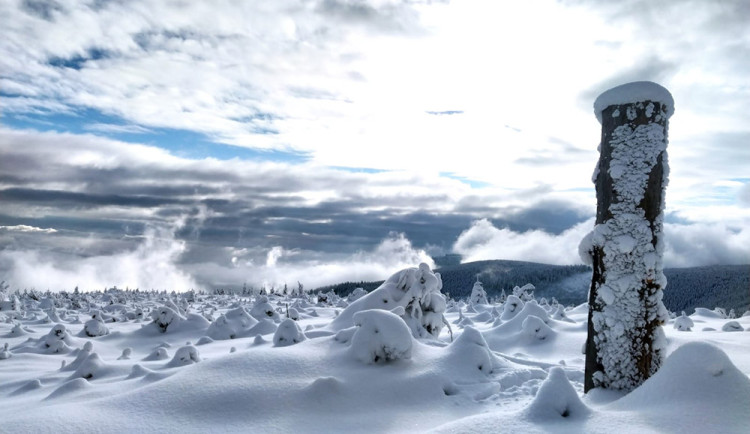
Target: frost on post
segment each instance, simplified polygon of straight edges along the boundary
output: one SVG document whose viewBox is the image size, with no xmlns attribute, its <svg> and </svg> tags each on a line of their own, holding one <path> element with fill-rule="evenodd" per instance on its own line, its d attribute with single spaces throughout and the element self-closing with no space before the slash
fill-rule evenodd
<svg viewBox="0 0 750 434">
<path fill-rule="evenodd" d="M 593 177 L 597 193 L 597 219 L 593 233 L 584 239 L 581 251 L 588 253 L 594 269 L 589 296 L 588 338 L 586 344 L 585 391 L 597 387 L 629 391 L 638 386 L 657 371 L 665 355 L 665 340 L 661 326 L 669 317 L 662 301 L 662 290 L 666 285 L 662 263 L 663 246 L 662 229 L 665 190 L 668 177 L 667 152 L 667 126 L 674 107 L 672 97 L 666 89 L 652 82 L 635 82 L 614 88 L 600 95 L 594 104 L 595 112 L 602 126 L 600 158 Z"/>
</svg>

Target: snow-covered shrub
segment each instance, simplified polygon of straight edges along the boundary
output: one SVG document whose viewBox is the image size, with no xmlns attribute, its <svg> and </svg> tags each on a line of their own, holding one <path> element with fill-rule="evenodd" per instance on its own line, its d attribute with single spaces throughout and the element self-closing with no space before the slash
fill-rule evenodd
<svg viewBox="0 0 750 434">
<path fill-rule="evenodd" d="M 404 308 L 403 319 L 416 337 L 438 337 L 444 325 L 443 314 L 446 308 L 445 297 L 439 292 L 442 288 L 442 282 L 439 274 L 432 272 L 427 264 L 421 263 L 418 268 L 407 268 L 392 275 L 381 286 L 350 304 L 332 323 L 331 327 L 337 330 L 353 326 L 353 316 L 358 312 L 373 309 L 392 310 L 398 307 Z"/>
<path fill-rule="evenodd" d="M 540 387 L 532 403 L 526 408 L 525 412 L 526 416 L 532 420 L 548 422 L 551 421 L 560 421 L 565 419 L 574 420 L 579 420 L 588 416 L 592 412 L 580 399 L 577 393 L 567 378 L 564 371 L 561 367 L 552 367 L 549 372 L 547 377 Z"/>
<path fill-rule="evenodd" d="M 470 299 L 471 304 L 488 304 L 487 295 L 485 290 L 484 290 L 481 282 L 477 280 L 474 284 L 471 292 Z"/>
<path fill-rule="evenodd" d="M 142 360 L 147 361 L 163 360 L 169 358 L 169 354 L 167 348 L 163 346 L 160 346 L 153 351 L 146 357 Z"/>
<path fill-rule="evenodd" d="M 351 303 L 359 299 L 367 294 L 367 291 L 360 287 L 356 288 L 351 292 L 347 298 L 347 302 Z"/>
<path fill-rule="evenodd" d="M 250 311 L 250 315 L 259 321 L 265 319 L 279 320 L 279 315 L 268 301 L 268 297 L 262 296 L 257 299 L 255 304 Z"/>
<path fill-rule="evenodd" d="M 179 323 L 181 321 L 185 320 L 185 318 L 172 308 L 165 306 L 163 306 L 151 312 L 151 316 L 153 320 L 153 324 L 157 326 L 162 333 L 166 332 L 171 325 Z"/>
<path fill-rule="evenodd" d="M 82 378 L 87 380 L 91 379 L 97 375 L 105 366 L 104 362 L 101 359 L 97 353 L 90 353 L 80 364 L 70 378 Z"/>
<path fill-rule="evenodd" d="M 8 344 L 7 341 L 4 345 L 2 350 L 0 350 L 0 360 L 4 360 L 10 358 L 11 356 L 11 354 L 8 348 Z"/>
<path fill-rule="evenodd" d="M 128 347 L 126 348 L 124 348 L 121 354 L 118 358 L 117 360 L 129 360 L 132 353 L 132 348 Z"/>
<path fill-rule="evenodd" d="M 300 320 L 299 319 L 299 313 L 296 308 L 290 307 L 288 310 L 288 317 L 293 320 L 296 321 Z"/>
<path fill-rule="evenodd" d="M 691 331 L 692 327 L 694 327 L 694 322 L 688 316 L 687 317 L 683 311 L 681 316 L 675 319 L 674 324 L 674 328 L 679 331 Z"/>
<path fill-rule="evenodd" d="M 89 337 L 94 337 L 103 336 L 109 334 L 109 329 L 105 326 L 104 322 L 97 318 L 98 319 L 92 319 L 86 322 L 83 329 L 84 334 Z"/>
<path fill-rule="evenodd" d="M 452 375 L 470 379 L 474 379 L 478 376 L 483 377 L 489 376 L 493 371 L 494 364 L 496 363 L 495 358 L 491 352 L 486 341 L 481 333 L 471 326 L 467 326 L 459 336 L 446 348 L 447 354 L 445 361 L 449 365 L 445 367 L 450 371 Z"/>
<path fill-rule="evenodd" d="M 240 336 L 241 334 L 257 324 L 259 321 L 252 316 L 242 307 L 238 307 L 228 311 L 213 322 L 207 330 L 206 335 L 215 340 L 220 340 L 233 339 Z"/>
<path fill-rule="evenodd" d="M 66 328 L 63 324 L 55 324 L 48 334 L 40 339 L 40 348 L 49 353 L 66 353 L 70 351 L 70 347 L 68 345 L 73 342 Z"/>
<path fill-rule="evenodd" d="M 353 319 L 357 328 L 351 340 L 350 354 L 356 359 L 364 363 L 381 363 L 401 359 L 407 359 L 411 358 L 412 342 L 412 336 L 409 328 L 401 317 L 389 311 L 377 309 L 356 312 Z"/>
<path fill-rule="evenodd" d="M 196 347 L 191 345 L 187 345 L 180 348 L 176 351 L 174 356 L 172 360 L 167 364 L 168 367 L 183 366 L 200 362 L 201 360 L 199 353 Z"/>
<path fill-rule="evenodd" d="M 729 321 L 722 326 L 722 331 L 727 332 L 744 331 L 744 328 L 736 321 Z"/>
<path fill-rule="evenodd" d="M 529 315 L 523 320 L 522 327 L 522 332 L 524 336 L 533 341 L 542 341 L 546 340 L 554 334 L 551 328 L 540 318 L 533 315 Z"/>
<path fill-rule="evenodd" d="M 304 341 L 306 338 L 298 323 L 291 319 L 288 318 L 280 323 L 274 334 L 273 339 L 274 346 L 280 347 L 292 345 Z"/>
<path fill-rule="evenodd" d="M 511 295 L 506 298 L 505 304 L 504 302 L 503 307 L 503 312 L 501 318 L 503 321 L 507 321 L 511 319 L 517 315 L 524 307 L 524 303 L 517 295 Z"/>
</svg>

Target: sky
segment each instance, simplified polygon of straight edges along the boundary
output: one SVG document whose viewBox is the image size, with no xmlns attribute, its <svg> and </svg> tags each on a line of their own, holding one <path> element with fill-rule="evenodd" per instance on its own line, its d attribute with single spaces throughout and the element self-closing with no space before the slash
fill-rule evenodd
<svg viewBox="0 0 750 434">
<path fill-rule="evenodd" d="M 307 288 L 344 281 L 381 280 L 399 269 L 449 253 L 461 254 L 464 260 L 505 259 L 561 264 L 579 264 L 578 243 L 593 228 L 596 200 L 592 180 L 601 130 L 592 110 L 594 98 L 607 89 L 630 81 L 653 80 L 670 90 L 676 103 L 669 127 L 670 176 L 665 209 L 666 267 L 750 263 L 750 108 L 750 5 L 745 1 L 537 1 L 533 2 L 349 0 L 208 1 L 8 0 L 0 3 L 0 276 L 14 288 L 62 290 L 119 287 L 178 290 L 304 283 Z"/>
</svg>

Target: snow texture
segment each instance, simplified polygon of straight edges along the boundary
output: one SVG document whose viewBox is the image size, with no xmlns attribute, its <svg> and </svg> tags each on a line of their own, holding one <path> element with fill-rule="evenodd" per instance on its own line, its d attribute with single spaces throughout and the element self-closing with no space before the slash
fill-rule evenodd
<svg viewBox="0 0 750 434">
<path fill-rule="evenodd" d="M 674 111 L 674 101 L 670 92 L 663 87 L 655 83 L 647 81 L 641 81 L 624 84 L 611 89 L 601 94 L 594 102 L 594 111 L 597 118 L 600 123 L 602 122 L 602 113 L 607 107 L 615 105 L 621 105 L 649 101 L 663 104 L 664 106 L 662 115 L 669 119 Z M 651 108 L 646 107 L 646 116 L 651 117 L 655 108 L 652 104 Z M 620 115 L 619 111 L 615 111 L 612 116 Z"/>
</svg>

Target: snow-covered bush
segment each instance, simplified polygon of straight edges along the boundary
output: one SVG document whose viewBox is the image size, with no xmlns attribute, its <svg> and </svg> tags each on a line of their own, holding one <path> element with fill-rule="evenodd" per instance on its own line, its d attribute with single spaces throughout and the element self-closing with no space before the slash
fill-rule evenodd
<svg viewBox="0 0 750 434">
<path fill-rule="evenodd" d="M 181 321 L 185 320 L 185 318 L 172 308 L 165 306 L 163 306 L 151 312 L 151 316 L 153 320 L 153 324 L 157 326 L 162 333 L 166 332 L 170 326 L 170 325 L 179 323 Z"/>
<path fill-rule="evenodd" d="M 722 331 L 727 332 L 743 331 L 745 329 L 736 321 L 729 321 L 722 326 Z"/>
<path fill-rule="evenodd" d="M 533 315 L 529 315 L 522 321 L 522 332 L 524 336 L 533 341 L 542 341 L 546 340 L 554 334 L 551 328 L 540 318 Z"/>
<path fill-rule="evenodd" d="M 445 322 L 443 317 L 446 307 L 445 297 L 439 292 L 442 288 L 442 282 L 438 273 L 433 273 L 427 264 L 423 263 L 417 268 L 407 268 L 392 275 L 379 287 L 351 304 L 332 322 L 331 327 L 335 330 L 351 327 L 353 323 L 353 318 L 357 312 L 374 309 L 391 310 L 398 307 L 404 308 L 403 319 L 412 331 L 415 337 L 438 337 Z"/>
<path fill-rule="evenodd" d="M 257 300 L 255 304 L 250 311 L 250 315 L 259 321 L 265 319 L 279 320 L 279 315 L 268 301 L 268 298 L 265 296 L 260 296 Z"/>
<path fill-rule="evenodd" d="M 674 328 L 679 331 L 691 331 L 692 327 L 694 327 L 694 323 L 691 318 L 689 318 L 683 311 L 681 316 L 675 319 L 674 324 Z"/>
<path fill-rule="evenodd" d="M 580 399 L 577 393 L 567 378 L 564 371 L 561 367 L 552 367 L 549 372 L 547 377 L 540 387 L 532 403 L 526 408 L 525 413 L 530 419 L 541 422 L 560 421 L 565 419 L 574 420 L 579 420 L 588 416 L 592 412 Z"/>
<path fill-rule="evenodd" d="M 257 324 L 259 321 L 252 316 L 242 307 L 238 307 L 228 311 L 224 314 L 220 316 L 209 327 L 206 333 L 207 336 L 215 340 L 219 340 L 234 339 Z"/>
<path fill-rule="evenodd" d="M 389 311 L 377 309 L 356 312 L 353 319 L 357 328 L 351 340 L 350 354 L 356 359 L 364 363 L 381 363 L 401 359 L 407 359 L 411 358 L 412 342 L 412 336 L 409 328 L 401 317 Z"/>
<path fill-rule="evenodd" d="M 483 287 L 481 282 L 477 280 L 474 284 L 471 292 L 470 299 L 471 304 L 488 304 L 487 296 L 486 292 Z"/>
<path fill-rule="evenodd" d="M 292 345 L 304 341 L 306 338 L 298 323 L 291 319 L 288 318 L 280 323 L 274 334 L 273 339 L 274 346 L 280 347 Z"/>
<path fill-rule="evenodd" d="M 105 326 L 104 322 L 97 318 L 96 319 L 92 319 L 86 322 L 83 329 L 84 334 L 89 337 L 96 337 L 103 336 L 109 334 L 109 329 Z"/>
<path fill-rule="evenodd" d="M 517 315 L 524 307 L 524 303 L 518 296 L 514 295 L 509 295 L 506 299 L 505 303 L 503 305 L 503 312 L 500 318 L 504 321 L 508 321 Z"/>
<path fill-rule="evenodd" d="M 359 287 L 357 288 L 356 288 L 351 292 L 347 298 L 347 302 L 351 303 L 357 300 L 366 295 L 367 295 L 367 291 L 360 287 Z"/>
<path fill-rule="evenodd" d="M 183 366 L 200 362 L 201 360 L 199 353 L 196 347 L 191 345 L 187 345 L 180 348 L 176 351 L 174 356 L 172 360 L 167 364 L 168 367 Z"/>
<path fill-rule="evenodd" d="M 70 347 L 68 345 L 72 343 L 71 338 L 66 328 L 63 324 L 55 324 L 48 334 L 40 339 L 40 348 L 44 350 L 47 353 L 66 353 L 70 351 Z"/>
</svg>

